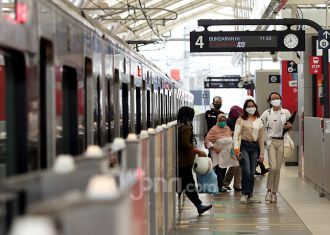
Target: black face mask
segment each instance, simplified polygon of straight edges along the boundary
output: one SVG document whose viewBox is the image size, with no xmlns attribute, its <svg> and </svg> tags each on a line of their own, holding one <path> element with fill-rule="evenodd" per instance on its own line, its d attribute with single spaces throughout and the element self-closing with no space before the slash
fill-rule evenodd
<svg viewBox="0 0 330 235">
<path fill-rule="evenodd" d="M 222 104 L 214 104 L 214 109 L 219 110 L 221 108 Z"/>
</svg>

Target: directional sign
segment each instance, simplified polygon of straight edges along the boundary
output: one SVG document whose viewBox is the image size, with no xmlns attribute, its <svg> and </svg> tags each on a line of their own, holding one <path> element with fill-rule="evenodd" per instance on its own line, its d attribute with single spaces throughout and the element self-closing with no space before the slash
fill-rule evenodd
<svg viewBox="0 0 330 235">
<path fill-rule="evenodd" d="M 297 73 L 297 64 L 293 61 L 288 61 L 287 68 L 288 73 Z"/>
<path fill-rule="evenodd" d="M 269 83 L 280 83 L 280 75 L 269 75 Z"/>
<path fill-rule="evenodd" d="M 305 51 L 305 31 L 297 31 L 287 30 L 285 31 L 226 31 L 212 32 L 208 31 L 196 32 L 197 31 L 190 32 L 190 52 L 235 52 L 258 51 Z"/>
<path fill-rule="evenodd" d="M 319 47 L 322 49 L 330 49 L 330 31 L 328 30 L 321 30 L 318 32 L 319 42 Z"/>
<path fill-rule="evenodd" d="M 207 81 L 204 81 L 204 88 L 208 89 L 211 88 L 239 88 L 238 85 L 241 79 L 241 77 L 212 77 L 211 79 L 209 76 Z"/>
<path fill-rule="evenodd" d="M 309 58 L 310 70 L 310 74 L 322 74 L 322 56 L 310 56 Z"/>
</svg>

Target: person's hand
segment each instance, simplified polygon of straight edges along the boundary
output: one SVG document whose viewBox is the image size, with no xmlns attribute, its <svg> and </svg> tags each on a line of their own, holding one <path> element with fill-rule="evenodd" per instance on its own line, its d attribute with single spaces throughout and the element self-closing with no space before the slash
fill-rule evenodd
<svg viewBox="0 0 330 235">
<path fill-rule="evenodd" d="M 235 148 L 237 149 L 234 149 L 234 154 L 235 152 L 236 157 L 239 157 L 240 153 L 240 149 L 239 148 Z"/>
<path fill-rule="evenodd" d="M 288 129 L 292 128 L 292 124 L 289 122 L 288 122 L 284 125 L 284 129 Z"/>
<path fill-rule="evenodd" d="M 205 152 L 200 150 L 197 154 L 198 154 L 199 157 L 206 157 L 207 155 Z"/>
<path fill-rule="evenodd" d="M 258 158 L 259 163 L 262 163 L 264 160 L 264 155 L 259 155 L 259 160 Z"/>
<path fill-rule="evenodd" d="M 221 147 L 220 149 L 219 147 L 214 145 L 214 146 L 211 147 L 213 151 L 214 150 L 218 155 L 221 151 Z"/>
</svg>

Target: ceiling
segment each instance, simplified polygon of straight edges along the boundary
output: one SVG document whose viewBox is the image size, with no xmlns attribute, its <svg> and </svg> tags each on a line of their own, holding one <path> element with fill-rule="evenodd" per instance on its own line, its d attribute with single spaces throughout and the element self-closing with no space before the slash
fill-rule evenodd
<svg viewBox="0 0 330 235">
<path fill-rule="evenodd" d="M 86 13 L 116 35 L 125 40 L 164 40 L 173 29 L 189 21 L 199 19 L 206 15 L 213 14 L 217 19 L 255 18 L 256 9 L 262 11 L 259 17 L 268 18 L 273 14 L 286 5 L 293 4 L 298 5 L 309 4 L 324 4 L 329 0 L 180 0 L 87 0 L 67 0 Z M 270 12 L 270 14 L 265 13 Z"/>
<path fill-rule="evenodd" d="M 106 28 L 125 40 L 140 40 L 163 39 L 167 33 L 178 26 L 191 20 L 200 18 L 204 15 L 211 13 L 216 15 L 220 18 L 248 18 L 256 2 L 261 0 L 180 0 L 182 1 L 174 0 L 67 0 L 69 1 L 106 27 Z"/>
</svg>

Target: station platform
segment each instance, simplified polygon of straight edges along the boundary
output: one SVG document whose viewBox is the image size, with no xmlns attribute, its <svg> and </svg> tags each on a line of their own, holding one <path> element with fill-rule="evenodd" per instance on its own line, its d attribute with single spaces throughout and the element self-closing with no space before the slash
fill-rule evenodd
<svg viewBox="0 0 330 235">
<path fill-rule="evenodd" d="M 277 203 L 266 203 L 264 199 L 266 192 L 265 186 L 267 181 L 267 175 L 261 176 L 255 176 L 255 187 L 254 195 L 260 199 L 262 203 L 254 203 L 240 204 L 240 192 L 229 191 L 224 193 L 214 195 L 206 194 L 201 194 L 201 199 L 205 204 L 212 203 L 214 208 L 199 217 L 194 206 L 187 198 L 184 200 L 182 212 L 178 215 L 177 228 L 174 235 L 217 235 L 224 234 L 228 235 L 241 234 L 274 234 L 306 235 L 311 234 L 322 235 L 330 234 L 330 204 L 328 199 L 319 197 L 318 193 L 302 178 L 298 176 L 298 168 L 293 166 L 283 166 L 281 177 L 279 194 Z"/>
</svg>

